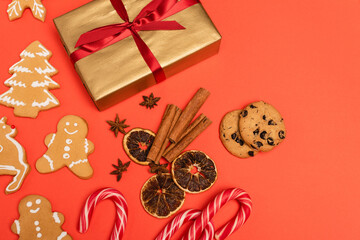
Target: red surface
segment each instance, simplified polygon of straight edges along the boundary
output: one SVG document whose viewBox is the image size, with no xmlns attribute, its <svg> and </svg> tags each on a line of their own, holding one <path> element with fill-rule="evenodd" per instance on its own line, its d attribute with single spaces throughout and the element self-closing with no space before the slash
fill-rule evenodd
<svg viewBox="0 0 360 240">
<path fill-rule="evenodd" d="M 13 22 L 8 21 L 6 11 L 9 1 L 2 0 L 0 4 L 0 31 L 0 78 L 2 82 L 9 78 L 8 68 L 19 60 L 19 53 L 34 40 L 39 40 L 54 53 L 50 61 L 60 72 L 52 78 L 61 85 L 60 89 L 51 91 L 61 100 L 61 107 L 40 113 L 36 120 L 13 117 L 12 109 L 0 106 L 0 115 L 9 117 L 8 123 L 16 126 L 19 132 L 16 138 L 26 149 L 32 169 L 19 192 L 6 196 L 3 191 L 11 179 L 8 175 L 0 177 L 0 225 L 1 239 L 12 240 L 18 237 L 10 231 L 11 222 L 18 217 L 17 206 L 20 199 L 29 194 L 41 194 L 50 200 L 55 211 L 62 212 L 65 216 L 64 229 L 76 239 L 109 239 L 116 211 L 111 201 L 103 202 L 95 210 L 89 232 L 85 235 L 79 234 L 76 229 L 81 208 L 88 195 L 102 187 L 115 187 L 124 194 L 129 204 L 129 219 L 124 239 L 153 239 L 170 219 L 155 219 L 145 212 L 140 203 L 139 196 L 142 185 L 152 175 L 147 172 L 148 168 L 132 163 L 119 183 L 109 173 L 117 158 L 128 162 L 128 158 L 122 148 L 122 137 L 115 138 L 105 121 L 114 118 L 116 113 L 132 127 L 142 127 L 156 130 L 167 102 L 183 107 L 197 89 L 203 87 L 209 89 L 212 94 L 201 110 L 214 122 L 189 148 L 202 150 L 214 159 L 219 171 L 219 177 L 215 185 L 207 192 L 197 195 L 187 194 L 183 210 L 191 208 L 201 208 L 220 191 L 229 187 L 239 187 L 245 189 L 253 199 L 253 211 L 248 223 L 228 239 L 360 239 L 360 230 L 358 224 L 360 193 L 359 158 L 355 152 L 358 146 L 360 112 L 358 112 L 360 79 L 360 2 L 356 0 L 251 1 L 237 0 L 220 1 L 210 0 L 204 1 L 204 6 L 223 36 L 222 46 L 219 54 L 101 113 L 96 110 L 69 61 L 51 19 L 87 2 L 83 0 L 44 1 L 48 13 L 45 23 L 35 20 L 27 10 L 22 18 Z M 229 154 L 222 145 L 218 137 L 218 127 L 222 117 L 228 111 L 242 107 L 255 100 L 264 100 L 274 105 L 283 115 L 288 132 L 286 140 L 273 151 L 259 154 L 252 159 L 239 159 Z M 34 167 L 36 161 L 46 150 L 44 139 L 47 134 L 55 131 L 58 120 L 66 114 L 74 114 L 84 117 L 88 122 L 90 130 L 88 137 L 95 145 L 95 151 L 89 158 L 95 172 L 90 180 L 77 179 L 67 168 L 48 175 L 39 174 Z M 215 225 L 219 226 L 233 216 L 238 207 L 234 201 L 221 210 L 215 218 Z M 140 106 L 141 96 L 152 93 L 162 98 L 157 108 L 150 110 Z M 0 93 L 9 89 L 0 83 Z"/>
</svg>

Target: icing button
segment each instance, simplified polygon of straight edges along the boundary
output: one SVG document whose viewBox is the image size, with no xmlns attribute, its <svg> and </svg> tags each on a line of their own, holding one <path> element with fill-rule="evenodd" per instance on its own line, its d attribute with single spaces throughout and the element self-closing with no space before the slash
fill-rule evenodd
<svg viewBox="0 0 360 240">
<path fill-rule="evenodd" d="M 63 154 L 63 156 L 64 159 L 69 159 L 70 157 L 71 156 L 67 153 Z"/>
<path fill-rule="evenodd" d="M 40 232 L 39 231 L 41 230 L 40 227 L 36 227 L 36 231 Z"/>
<path fill-rule="evenodd" d="M 36 225 L 39 225 L 39 221 L 35 221 L 34 224 L 34 225 L 38 226 Z"/>
<path fill-rule="evenodd" d="M 64 149 L 66 151 L 70 151 L 70 147 L 69 146 L 65 146 Z"/>
<path fill-rule="evenodd" d="M 70 139 L 66 139 L 66 143 L 69 144 L 73 143 L 72 142 L 72 140 Z"/>
</svg>

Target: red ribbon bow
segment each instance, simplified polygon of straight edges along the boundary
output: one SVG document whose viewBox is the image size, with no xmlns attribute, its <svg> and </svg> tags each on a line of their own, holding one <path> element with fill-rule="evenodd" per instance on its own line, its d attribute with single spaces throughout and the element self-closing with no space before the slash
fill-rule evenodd
<svg viewBox="0 0 360 240">
<path fill-rule="evenodd" d="M 131 35 L 132 35 L 139 50 L 146 63 L 152 71 L 157 83 L 166 79 L 164 72 L 159 63 L 149 48 L 139 35 L 137 31 L 170 30 L 180 30 L 185 28 L 176 21 L 160 21 L 166 18 L 195 4 L 199 2 L 196 0 L 154 0 L 144 7 L 131 23 L 122 0 L 110 0 L 114 8 L 122 19 L 123 19 L 125 23 L 113 24 L 94 29 L 81 35 L 75 47 L 80 47 L 79 49 L 73 52 L 70 56 L 73 63 L 89 55 L 115 43 Z"/>
</svg>

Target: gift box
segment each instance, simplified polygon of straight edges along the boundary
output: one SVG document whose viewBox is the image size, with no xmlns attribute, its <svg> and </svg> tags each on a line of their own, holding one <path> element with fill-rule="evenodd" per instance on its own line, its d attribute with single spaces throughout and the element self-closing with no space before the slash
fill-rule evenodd
<svg viewBox="0 0 360 240">
<path fill-rule="evenodd" d="M 214 25 L 201 4 L 195 0 L 104 0 L 95 0 L 54 19 L 55 24 L 67 53 L 71 56 L 76 70 L 98 109 L 103 110 L 143 90 L 204 59 L 217 53 L 220 45 L 221 36 Z M 80 41 L 85 39 L 85 44 L 81 45 Z M 90 32 L 87 37 L 82 34 Z M 83 39 L 79 41 L 81 34 Z M 77 44 L 81 46 L 76 48 Z"/>
</svg>

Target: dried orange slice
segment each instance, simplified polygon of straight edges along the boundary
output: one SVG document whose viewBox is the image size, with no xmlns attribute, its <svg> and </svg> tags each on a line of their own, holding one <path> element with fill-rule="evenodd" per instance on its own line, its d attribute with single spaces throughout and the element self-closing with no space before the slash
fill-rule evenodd
<svg viewBox="0 0 360 240">
<path fill-rule="evenodd" d="M 134 128 L 125 135 L 123 139 L 123 146 L 125 151 L 129 157 L 130 159 L 139 164 L 144 165 L 148 165 L 149 163 L 147 160 L 147 156 L 150 150 L 150 149 L 155 137 L 155 134 L 151 131 L 146 129 L 138 128 Z"/>
<path fill-rule="evenodd" d="M 195 150 L 191 150 L 183 153 L 174 160 L 172 164 L 172 174 L 174 181 L 180 188 L 186 192 L 193 193 L 199 193 L 207 190 L 213 185 L 217 178 L 217 170 L 214 161 L 208 156 L 204 153 L 200 151 Z"/>
<path fill-rule="evenodd" d="M 154 175 L 145 183 L 141 190 L 141 202 L 145 210 L 151 215 L 158 218 L 166 218 L 170 216 L 179 210 L 183 204 L 185 199 L 185 192 L 178 187 L 174 182 L 170 174 L 166 174 Z"/>
</svg>

